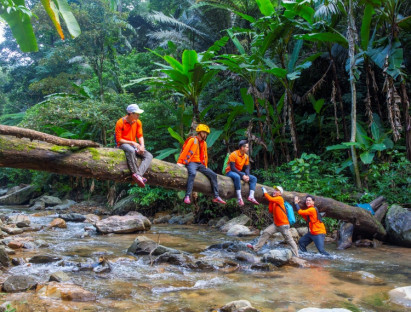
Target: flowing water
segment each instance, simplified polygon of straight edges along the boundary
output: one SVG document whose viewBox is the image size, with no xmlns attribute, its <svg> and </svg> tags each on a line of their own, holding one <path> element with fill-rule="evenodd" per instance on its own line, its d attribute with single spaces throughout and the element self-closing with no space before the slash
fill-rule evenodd
<svg viewBox="0 0 411 312">
<path fill-rule="evenodd" d="M 260 311 L 295 311 L 307 307 L 329 308 L 336 307 L 346 308 L 352 311 L 406 311 L 407 309 L 389 302 L 388 291 L 394 288 L 411 285 L 411 253 L 410 249 L 384 245 L 378 249 L 364 248 L 352 248 L 342 251 L 337 251 L 334 244 L 326 244 L 326 249 L 333 255 L 330 259 L 316 254 L 311 245 L 312 252 L 301 256 L 314 265 L 309 268 L 299 268 L 286 266 L 267 272 L 251 270 L 249 264 L 240 263 L 240 268 L 233 272 L 229 270 L 218 270 L 211 272 L 198 272 L 170 264 L 148 265 L 137 257 L 127 255 L 126 251 L 138 234 L 126 234 L 94 235 L 84 238 L 80 235 L 89 224 L 67 222 L 67 229 L 44 230 L 20 235 L 31 237 L 35 240 L 43 240 L 48 246 L 32 250 L 22 249 L 12 256 L 27 258 L 40 254 L 49 254 L 60 256 L 64 261 L 45 264 L 28 264 L 12 267 L 3 273 L 2 281 L 11 274 L 22 274 L 34 276 L 40 281 L 46 282 L 50 274 L 59 271 L 65 271 L 74 283 L 97 295 L 96 302 L 72 302 L 40 297 L 33 291 L 16 294 L 2 294 L 1 301 L 11 301 L 18 311 L 196 311 L 212 311 L 231 301 L 245 299 Z M 239 240 L 245 243 L 249 239 L 228 237 L 215 229 L 204 226 L 154 225 L 150 232 L 143 234 L 162 245 L 191 253 L 194 257 L 204 259 L 217 265 L 227 259 L 235 260 L 235 253 L 222 250 L 205 250 L 212 244 Z M 76 263 L 96 263 L 101 255 L 110 260 L 112 270 L 108 273 L 95 273 L 91 271 L 78 271 Z M 55 214 L 41 217 L 30 217 L 32 223 L 47 225 L 57 216 Z M 356 271 L 365 271 L 375 275 L 377 279 L 356 278 Z M 9 215 L 15 210 L 0 206 L 0 212 Z"/>
</svg>

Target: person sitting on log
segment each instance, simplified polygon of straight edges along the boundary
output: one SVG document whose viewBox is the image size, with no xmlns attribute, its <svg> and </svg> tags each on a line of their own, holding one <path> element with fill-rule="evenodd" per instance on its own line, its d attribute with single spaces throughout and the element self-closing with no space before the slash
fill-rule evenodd
<svg viewBox="0 0 411 312">
<path fill-rule="evenodd" d="M 183 203 L 190 204 L 191 202 L 190 198 L 192 191 L 197 170 L 202 173 L 210 180 L 212 189 L 214 196 L 213 202 L 217 203 L 226 204 L 226 203 L 219 195 L 217 177 L 216 173 L 207 167 L 208 163 L 208 158 L 206 138 L 210 132 L 210 130 L 208 126 L 204 124 L 199 124 L 196 129 L 197 135 L 189 138 L 185 142 L 177 162 L 178 166 L 186 166 L 188 172 L 188 176 L 186 192 Z"/>
<path fill-rule="evenodd" d="M 308 222 L 308 226 L 309 230 L 298 242 L 299 249 L 304 252 L 308 252 L 306 248 L 313 240 L 319 252 L 323 255 L 329 256 L 330 254 L 324 250 L 324 243 L 326 231 L 324 223 L 322 221 L 322 217 L 318 210 L 314 205 L 315 201 L 314 197 L 308 194 L 305 201 L 307 208 L 303 210 L 299 205 L 299 200 L 298 196 L 295 196 L 294 201 L 299 214 Z"/>
<path fill-rule="evenodd" d="M 259 204 L 254 197 L 255 189 L 257 181 L 256 177 L 250 174 L 250 165 L 248 152 L 249 150 L 249 145 L 247 140 L 241 140 L 238 145 L 239 149 L 231 153 L 229 156 L 225 174 L 233 180 L 238 201 L 238 206 L 244 206 L 244 202 L 242 198 L 241 191 L 241 180 L 249 184 L 250 191 L 247 200 L 255 205 L 259 205 Z"/>
<path fill-rule="evenodd" d="M 247 244 L 247 247 L 255 251 L 260 250 L 269 238 L 277 232 L 281 233 L 285 240 L 291 248 L 292 253 L 297 257 L 299 256 L 297 245 L 294 240 L 290 232 L 290 226 L 288 218 L 286 213 L 286 209 L 284 204 L 284 200 L 282 196 L 283 192 L 283 188 L 280 186 L 275 186 L 271 197 L 263 186 L 262 190 L 266 199 L 269 201 L 269 212 L 273 215 L 273 219 L 274 223 L 269 226 L 263 231 L 256 244 L 256 245 Z"/>
<path fill-rule="evenodd" d="M 147 179 L 142 177 L 148 168 L 153 158 L 152 154 L 145 149 L 144 139 L 143 134 L 142 123 L 139 117 L 144 111 L 136 104 L 131 104 L 126 108 L 127 115 L 119 119 L 116 124 L 115 131 L 115 137 L 117 146 L 125 152 L 128 166 L 132 174 L 133 181 L 140 187 L 145 187 Z M 137 157 L 142 159 L 141 165 L 137 166 Z"/>
</svg>

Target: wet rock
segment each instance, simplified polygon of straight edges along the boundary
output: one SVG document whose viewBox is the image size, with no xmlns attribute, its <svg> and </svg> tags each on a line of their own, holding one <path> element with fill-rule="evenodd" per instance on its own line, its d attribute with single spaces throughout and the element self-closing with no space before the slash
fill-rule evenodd
<svg viewBox="0 0 411 312">
<path fill-rule="evenodd" d="M 356 241 L 355 244 L 356 247 L 373 247 L 373 241 L 372 241 L 368 239 L 360 239 Z"/>
<path fill-rule="evenodd" d="M 186 255 L 180 253 L 178 254 L 174 253 L 166 252 L 157 257 L 154 262 L 156 264 L 163 263 L 167 263 L 180 266 L 185 265 L 192 262 L 190 258 Z"/>
<path fill-rule="evenodd" d="M 138 209 L 138 205 L 137 204 L 134 200 L 134 195 L 131 195 L 127 197 L 122 199 L 119 201 L 114 205 L 112 215 L 124 215 L 131 211 L 135 211 Z"/>
<path fill-rule="evenodd" d="M 273 264 L 277 266 L 281 266 L 288 263 L 291 258 L 292 258 L 292 254 L 291 250 L 287 249 L 274 249 L 276 250 L 271 250 L 268 252 L 264 254 L 262 259 L 264 262 L 268 262 Z"/>
<path fill-rule="evenodd" d="M 7 233 L 7 234 L 14 235 L 22 234 L 24 231 L 23 229 L 15 227 L 9 226 L 2 226 L 1 229 L 3 231 Z"/>
<path fill-rule="evenodd" d="M 25 262 L 24 258 L 12 258 L 11 263 L 15 266 L 23 265 L 26 264 L 26 260 Z"/>
<path fill-rule="evenodd" d="M 385 220 L 388 237 L 391 242 L 398 245 L 409 247 L 411 247 L 411 211 L 398 205 L 392 205 L 389 209 L 386 216 Z"/>
<path fill-rule="evenodd" d="M 225 243 L 216 244 L 212 245 L 207 248 L 207 250 L 211 250 L 216 249 L 226 250 L 230 252 L 237 252 L 248 248 L 244 246 L 244 245 L 237 242 L 223 242 Z"/>
<path fill-rule="evenodd" d="M 6 250 L 4 246 L 0 246 L 0 265 L 5 267 L 9 266 L 10 260 L 10 259 Z"/>
<path fill-rule="evenodd" d="M 37 284 L 37 282 L 33 277 L 26 275 L 15 275 L 7 278 L 3 284 L 3 289 L 4 291 L 9 293 L 18 292 L 22 292 L 31 289 L 35 288 Z"/>
<path fill-rule="evenodd" d="M 12 255 L 16 254 L 15 250 L 8 247 L 5 247 L 5 249 L 8 255 Z"/>
<path fill-rule="evenodd" d="M 221 312 L 256 312 L 260 311 L 253 307 L 252 306 L 250 302 L 246 300 L 239 300 L 237 301 L 233 301 L 229 303 L 228 303 L 222 307 L 220 309 Z"/>
<path fill-rule="evenodd" d="M 101 221 L 101 217 L 97 215 L 93 214 L 89 214 L 85 215 L 86 219 L 85 222 L 89 223 L 93 225 L 95 225 L 100 219 Z"/>
<path fill-rule="evenodd" d="M 274 270 L 274 266 L 272 264 L 268 263 L 255 263 L 250 266 L 250 269 L 258 271 L 264 271 L 266 272 Z"/>
<path fill-rule="evenodd" d="M 259 263 L 260 261 L 260 259 L 252 254 L 244 251 L 239 251 L 235 256 L 236 259 L 240 261 L 244 261 L 250 263 Z"/>
<path fill-rule="evenodd" d="M 112 216 L 102 220 L 98 221 L 95 225 L 98 231 L 104 234 L 109 233 L 132 233 L 140 231 L 148 231 L 151 227 L 151 223 L 148 218 L 139 213 L 133 215 L 119 216 Z"/>
<path fill-rule="evenodd" d="M 49 245 L 46 241 L 39 239 L 34 242 L 37 247 L 40 248 L 44 248 L 49 247 Z"/>
<path fill-rule="evenodd" d="M 291 227 L 289 231 L 290 231 L 290 233 L 294 240 L 298 241 L 298 240 L 300 236 L 296 228 L 292 227 Z"/>
<path fill-rule="evenodd" d="M 34 242 L 23 242 L 23 247 L 21 248 L 28 249 L 36 249 L 37 247 Z"/>
<path fill-rule="evenodd" d="M 295 229 L 297 230 L 297 231 L 300 237 L 301 237 L 308 233 L 308 228 L 306 227 L 300 227 Z"/>
<path fill-rule="evenodd" d="M 156 256 L 160 255 L 167 252 L 172 253 L 181 253 L 180 251 L 160 245 L 145 236 L 137 236 L 132 245 L 128 248 L 127 252 L 136 255 L 148 255 L 150 254 Z"/>
<path fill-rule="evenodd" d="M 12 241 L 8 243 L 8 247 L 14 249 L 18 249 L 23 248 L 23 243 L 19 241 Z"/>
<path fill-rule="evenodd" d="M 93 293 L 84 289 L 79 286 L 73 284 L 65 283 L 50 282 L 46 284 L 37 287 L 37 292 L 38 296 L 51 298 L 52 299 L 60 299 L 66 301 L 84 302 L 91 301 L 95 301 L 97 296 Z"/>
<path fill-rule="evenodd" d="M 28 227 L 30 224 L 30 219 L 27 215 L 19 214 L 17 215 L 9 216 L 8 221 L 10 223 L 16 224 L 16 226 L 21 228 L 24 227 Z M 18 225 L 20 224 L 21 226 Z"/>
<path fill-rule="evenodd" d="M 43 201 L 46 207 L 51 207 L 56 206 L 62 204 L 62 200 L 56 197 L 47 195 L 44 195 L 37 199 L 39 201 Z"/>
<path fill-rule="evenodd" d="M 304 259 L 293 256 L 290 260 L 288 264 L 297 267 L 301 267 L 305 268 L 310 267 L 310 263 Z"/>
<path fill-rule="evenodd" d="M 232 219 L 226 223 L 220 228 L 222 230 L 220 231 L 226 232 L 230 230 L 230 228 L 234 226 L 235 225 L 248 225 L 250 222 L 251 221 L 249 217 L 245 215 L 241 215 L 237 217 Z"/>
<path fill-rule="evenodd" d="M 340 227 L 338 233 L 338 238 L 337 249 L 339 250 L 343 250 L 348 248 L 351 247 L 352 243 L 352 237 L 354 229 L 354 225 L 352 223 L 344 222 L 343 222 Z"/>
<path fill-rule="evenodd" d="M 159 224 L 168 223 L 171 218 L 171 215 L 167 214 L 169 215 L 166 215 L 160 216 L 156 218 L 153 220 L 153 224 Z"/>
<path fill-rule="evenodd" d="M 108 261 L 104 261 L 104 262 L 99 263 L 99 265 L 95 266 L 93 269 L 94 272 L 97 273 L 104 273 L 111 272 L 111 267 Z"/>
<path fill-rule="evenodd" d="M 382 246 L 382 242 L 374 238 L 372 242 L 373 242 L 373 248 L 378 248 Z"/>
<path fill-rule="evenodd" d="M 215 271 L 216 267 L 215 269 L 214 265 L 208 263 L 202 260 L 199 260 L 193 263 L 189 263 L 185 266 L 193 270 L 205 272 L 208 272 Z"/>
<path fill-rule="evenodd" d="M 320 308 L 316 308 L 308 307 L 310 308 L 305 308 L 297 311 L 300 312 L 349 312 L 351 311 L 343 308 L 323 308 L 325 309 Z"/>
<path fill-rule="evenodd" d="M 30 210 L 41 210 L 45 209 L 46 205 L 45 207 L 45 202 L 40 200 L 36 201 L 31 207 L 30 205 Z"/>
<path fill-rule="evenodd" d="M 62 283 L 60 282 L 66 282 L 70 281 L 70 278 L 65 272 L 61 271 L 57 271 L 50 275 L 49 281 L 51 282 L 55 281 L 56 282 Z"/>
<path fill-rule="evenodd" d="M 62 228 L 67 228 L 66 222 L 62 219 L 61 218 L 57 218 L 53 220 L 48 226 L 50 228 L 55 228 L 53 227 Z"/>
<path fill-rule="evenodd" d="M 225 273 L 232 273 L 238 270 L 239 270 L 240 266 L 239 264 L 233 261 L 229 260 L 225 260 L 222 264 L 218 265 L 220 271 L 224 272 Z"/>
<path fill-rule="evenodd" d="M 406 287 L 401 287 L 393 289 L 394 290 L 389 291 L 390 300 L 396 304 L 406 307 L 411 307 L 411 286 L 404 286 Z"/>
<path fill-rule="evenodd" d="M 67 222 L 83 222 L 87 219 L 86 218 L 84 215 L 77 213 L 71 213 L 67 214 L 59 214 L 59 218 L 60 218 Z"/>
<path fill-rule="evenodd" d="M 181 225 L 186 224 L 190 224 L 194 223 L 194 217 L 195 217 L 193 213 L 189 213 L 185 215 L 179 215 L 171 217 L 168 222 L 170 224 L 177 224 Z"/>
<path fill-rule="evenodd" d="M 239 237 L 255 235 L 256 233 L 252 231 L 247 227 L 243 225 L 237 224 L 233 226 L 228 229 L 227 234 L 229 236 L 241 236 Z"/>
<path fill-rule="evenodd" d="M 23 185 L 12 189 L 7 194 L 0 197 L 0 205 L 21 205 L 29 202 L 30 199 L 34 196 L 35 192 L 35 188 L 31 185 Z"/>
<path fill-rule="evenodd" d="M 32 224 L 31 226 L 22 228 L 24 232 L 34 232 L 39 231 L 43 229 L 43 226 L 38 224 Z"/>
<path fill-rule="evenodd" d="M 373 274 L 365 271 L 357 271 L 355 272 L 334 272 L 333 274 L 336 278 L 350 282 L 358 284 L 373 285 L 383 285 L 386 283 L 382 279 L 377 277 Z"/>
<path fill-rule="evenodd" d="M 221 218 L 220 218 L 215 225 L 215 227 L 220 228 L 226 224 L 229 220 L 230 219 L 226 216 L 225 216 Z"/>
<path fill-rule="evenodd" d="M 46 207 L 46 209 L 60 210 L 64 210 L 68 209 L 77 203 L 78 202 L 72 201 L 74 200 L 64 199 L 61 204 L 51 207 Z"/>
<path fill-rule="evenodd" d="M 33 256 L 29 261 L 30 263 L 41 264 L 55 262 L 61 260 L 61 258 L 57 256 L 47 255 L 35 255 L 37 256 Z"/>
</svg>

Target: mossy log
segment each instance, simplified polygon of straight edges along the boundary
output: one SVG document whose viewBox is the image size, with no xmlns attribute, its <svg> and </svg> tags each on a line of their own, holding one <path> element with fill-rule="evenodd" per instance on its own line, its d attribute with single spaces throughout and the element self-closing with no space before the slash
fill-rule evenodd
<svg viewBox="0 0 411 312">
<path fill-rule="evenodd" d="M 130 172 L 127 166 L 124 153 L 121 149 L 111 148 L 76 147 L 54 145 L 49 143 L 20 138 L 8 135 L 0 135 L 0 167 L 5 167 L 46 171 L 61 174 L 86 177 L 102 180 L 110 180 L 118 182 L 132 182 Z M 316 196 L 316 205 L 321 212 L 325 212 L 326 216 L 350 222 L 359 227 L 363 232 L 380 237 L 385 236 L 386 232 L 382 225 L 370 213 L 363 209 L 345 204 L 326 197 Z M 148 184 L 176 190 L 185 190 L 187 177 L 187 172 L 185 168 L 155 158 L 146 174 Z M 227 199 L 235 197 L 234 185 L 230 178 L 219 175 L 218 180 L 221 197 Z M 194 191 L 211 195 L 212 191 L 209 181 L 203 174 L 198 173 L 194 183 Z M 292 204 L 295 194 L 302 199 L 307 194 L 290 191 L 284 191 L 284 198 Z M 261 190 L 261 185 L 257 185 L 255 196 L 259 202 L 267 204 Z M 243 197 L 247 198 L 249 190 L 248 184 L 243 184 L 242 191 Z M 272 188 L 267 186 L 267 191 L 272 192 Z"/>
</svg>

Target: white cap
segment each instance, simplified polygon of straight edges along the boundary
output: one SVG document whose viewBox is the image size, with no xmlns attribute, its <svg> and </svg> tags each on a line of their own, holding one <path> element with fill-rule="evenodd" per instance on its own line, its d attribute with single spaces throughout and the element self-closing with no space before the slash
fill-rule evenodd
<svg viewBox="0 0 411 312">
<path fill-rule="evenodd" d="M 126 108 L 128 109 L 126 109 L 128 113 L 136 113 L 140 114 L 144 112 L 144 110 L 140 109 L 138 105 L 136 104 L 131 104 Z"/>
<path fill-rule="evenodd" d="M 280 191 L 281 194 L 283 194 L 283 188 L 280 186 L 276 186 L 275 185 L 274 190 Z"/>
</svg>

